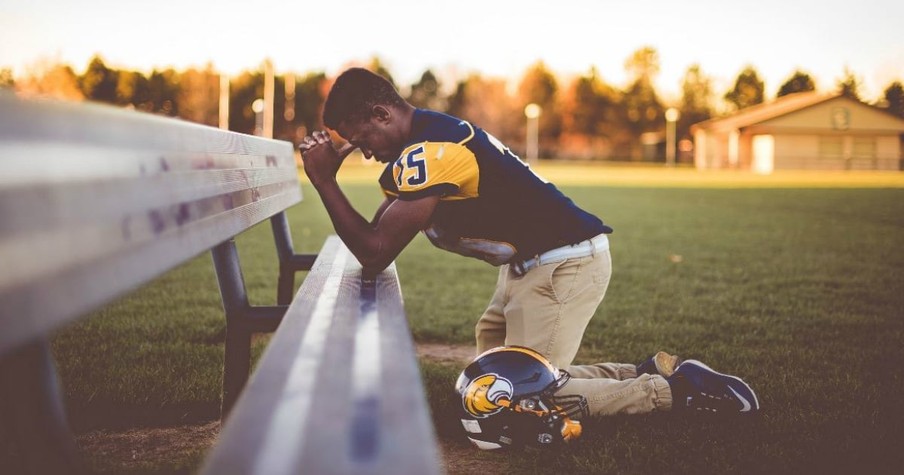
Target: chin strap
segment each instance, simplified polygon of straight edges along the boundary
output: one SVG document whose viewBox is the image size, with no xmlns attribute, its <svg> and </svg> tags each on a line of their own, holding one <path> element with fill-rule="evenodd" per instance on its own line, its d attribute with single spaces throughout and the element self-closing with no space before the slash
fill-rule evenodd
<svg viewBox="0 0 904 475">
<path fill-rule="evenodd" d="M 569 442 L 578 439 L 582 433 L 582 427 L 580 422 L 574 418 L 584 418 L 589 417 L 589 406 L 586 398 L 580 395 L 556 396 L 553 394 L 563 387 L 571 378 L 570 374 L 567 371 L 561 370 L 562 374 L 549 397 L 552 402 L 556 405 L 554 413 L 559 415 L 562 419 L 561 433 L 564 441 Z"/>
<path fill-rule="evenodd" d="M 586 398 L 580 395 L 558 396 L 554 394 L 564 387 L 567 382 L 571 379 L 571 375 L 565 370 L 559 370 L 562 374 L 556 382 L 555 386 L 547 390 L 545 396 L 556 405 L 555 411 L 561 414 L 567 418 L 576 418 L 589 417 L 589 408 Z"/>
<path fill-rule="evenodd" d="M 561 400 L 565 400 L 564 404 L 571 407 L 564 408 L 558 405 L 560 401 L 556 401 L 556 405 L 554 409 L 550 410 L 539 410 L 520 404 L 513 404 L 509 399 L 503 399 L 497 402 L 499 405 L 517 413 L 528 414 L 535 416 L 542 420 L 544 424 L 548 425 L 550 428 L 555 427 L 556 420 L 561 420 L 561 426 L 560 431 L 563 442 L 570 442 L 576 440 L 582 435 L 582 427 L 579 421 L 572 419 L 573 415 L 579 414 L 587 415 L 587 406 L 586 399 L 581 396 L 565 396 L 556 399 Z"/>
<path fill-rule="evenodd" d="M 576 418 L 584 418 L 589 416 L 589 408 L 586 398 L 579 395 L 555 396 L 554 394 L 570 380 L 571 376 L 566 371 L 561 371 L 561 375 L 554 385 L 543 392 L 540 396 L 546 403 L 542 403 L 538 400 L 530 399 L 515 403 L 508 399 L 501 399 L 495 402 L 500 406 L 517 413 L 530 414 L 541 419 L 547 424 L 554 424 L 557 420 L 561 420 L 561 432 L 562 440 L 568 442 L 579 438 L 582 433 L 582 425 Z M 544 407 L 551 402 L 553 405 L 552 409 Z"/>
<path fill-rule="evenodd" d="M 562 435 L 564 441 L 569 442 L 578 439 L 581 435 L 582 431 L 582 427 L 579 421 L 572 420 L 568 418 L 564 419 L 561 431 Z"/>
<path fill-rule="evenodd" d="M 567 418 L 576 418 L 576 419 L 589 417 L 589 409 L 587 401 L 583 396 L 577 395 L 571 395 L 567 396 L 557 396 L 550 399 L 556 404 L 556 409 L 554 412 L 558 413 Z"/>
</svg>

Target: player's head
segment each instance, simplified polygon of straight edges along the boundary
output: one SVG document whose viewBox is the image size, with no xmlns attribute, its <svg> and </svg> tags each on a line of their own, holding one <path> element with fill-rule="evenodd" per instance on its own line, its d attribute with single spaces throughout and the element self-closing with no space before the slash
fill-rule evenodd
<svg viewBox="0 0 904 475">
<path fill-rule="evenodd" d="M 387 162 L 397 158 L 406 140 L 410 125 L 410 119 L 406 113 L 411 107 L 398 93 L 392 84 L 381 76 L 362 68 L 352 68 L 345 71 L 337 78 L 328 95 L 325 103 L 323 117 L 326 126 L 337 131 L 342 137 L 360 148 L 368 158 L 374 155 L 379 161 Z"/>
<path fill-rule="evenodd" d="M 402 106 L 405 101 L 387 79 L 364 68 L 351 68 L 340 74 L 333 85 L 326 100 L 323 114 L 324 124 L 328 127 L 334 129 L 343 121 L 354 120 L 363 120 L 371 117 L 373 107 L 377 105 L 388 106 Z"/>
</svg>

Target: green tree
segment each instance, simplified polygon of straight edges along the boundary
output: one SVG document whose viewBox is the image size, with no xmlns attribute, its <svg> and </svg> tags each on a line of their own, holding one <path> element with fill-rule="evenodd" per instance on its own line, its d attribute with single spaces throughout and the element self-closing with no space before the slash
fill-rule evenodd
<svg viewBox="0 0 904 475">
<path fill-rule="evenodd" d="M 169 116 L 177 116 L 179 113 L 178 103 L 179 87 L 179 74 L 171 68 L 161 71 L 153 70 L 148 79 L 148 87 L 149 101 L 152 105 L 151 111 Z"/>
<path fill-rule="evenodd" d="M 627 125 L 637 139 L 644 132 L 660 130 L 664 127 L 664 108 L 655 90 L 654 81 L 660 69 L 658 52 L 654 48 L 646 46 L 637 50 L 625 61 L 625 66 L 630 78 L 630 83 L 623 97 L 624 114 L 627 120 Z"/>
<path fill-rule="evenodd" d="M 441 110 L 445 107 L 444 102 L 440 94 L 440 83 L 432 71 L 428 69 L 422 75 L 419 81 L 412 85 L 407 101 L 416 107 L 437 110 Z"/>
<path fill-rule="evenodd" d="M 692 124 L 704 121 L 712 117 L 712 80 L 703 73 L 699 64 L 692 64 L 686 71 L 682 83 L 682 96 L 680 110 L 680 116 L 677 126 L 677 135 L 678 139 L 691 137 L 689 130 Z"/>
<path fill-rule="evenodd" d="M 796 70 L 793 74 L 780 88 L 777 94 L 777 97 L 781 97 L 789 94 L 816 90 L 815 83 L 809 74 L 800 70 Z"/>
<path fill-rule="evenodd" d="M 625 67 L 628 74 L 632 81 L 636 81 L 641 80 L 651 82 L 658 74 L 660 70 L 660 61 L 658 51 L 654 48 L 650 46 L 644 46 L 633 52 L 629 58 L 625 61 Z"/>
<path fill-rule="evenodd" d="M 460 80 L 456 85 L 455 91 L 448 97 L 447 102 L 446 110 L 445 112 L 451 115 L 464 118 L 464 112 L 466 107 L 468 79 Z"/>
<path fill-rule="evenodd" d="M 764 83 L 760 78 L 755 68 L 749 65 L 742 70 L 736 79 L 734 87 L 724 95 L 724 99 L 733 106 L 735 110 L 740 110 L 764 102 Z"/>
<path fill-rule="evenodd" d="M 90 100 L 112 103 L 118 103 L 117 96 L 118 72 L 107 67 L 100 56 L 94 56 L 91 60 L 84 74 L 79 79 L 79 85 L 84 96 Z"/>
<path fill-rule="evenodd" d="M 313 72 L 305 75 L 296 85 L 295 100 L 296 121 L 303 129 L 303 134 L 295 134 L 303 137 L 316 129 L 323 129 L 322 120 L 322 111 L 329 85 L 326 75 L 322 72 Z"/>
<path fill-rule="evenodd" d="M 613 97 L 607 94 L 609 88 L 602 81 L 595 66 L 587 74 L 576 78 L 566 90 L 562 99 L 563 119 L 563 130 L 569 133 L 589 136 L 604 132 L 602 125 L 606 121 L 607 113 L 616 105 Z"/>
<path fill-rule="evenodd" d="M 555 76 L 541 60 L 533 65 L 526 71 L 519 84 L 518 89 L 518 98 L 521 106 L 525 106 L 530 103 L 536 103 L 542 107 L 554 104 L 558 90 L 558 84 Z"/>
<path fill-rule="evenodd" d="M 138 110 L 153 111 L 153 104 L 150 98 L 149 80 L 143 74 L 133 71 L 120 71 L 118 75 L 116 94 L 117 99 L 116 103 L 122 105 L 130 104 Z"/>
<path fill-rule="evenodd" d="M 15 82 L 11 68 L 2 68 L 0 71 L 0 87 L 7 88 L 12 88 L 15 86 Z"/>
<path fill-rule="evenodd" d="M 25 95 L 32 95 L 67 100 L 81 100 L 85 98 L 79 86 L 79 78 L 69 65 L 39 61 L 38 63 L 29 67 L 27 75 L 16 82 L 15 87 L 16 91 Z"/>
<path fill-rule="evenodd" d="M 475 73 L 458 83 L 456 90 L 449 99 L 449 113 L 466 120 L 484 128 L 519 153 L 524 153 L 524 118 L 523 107 L 519 107 L 506 91 L 506 81 L 502 79 L 487 78 Z"/>
<path fill-rule="evenodd" d="M 255 100 L 263 98 L 264 80 L 264 75 L 261 70 L 254 71 L 244 71 L 239 75 L 231 80 L 230 87 L 230 102 L 229 129 L 235 131 L 248 134 L 253 134 L 255 129 L 256 117 L 252 107 Z"/>
<path fill-rule="evenodd" d="M 861 86 L 861 81 L 852 70 L 847 67 L 846 66 L 842 78 L 836 82 L 837 92 L 842 95 L 858 101 L 860 101 L 859 91 Z"/>
<path fill-rule="evenodd" d="M 191 68 L 179 73 L 178 92 L 176 98 L 180 117 L 190 121 L 212 126 L 218 125 L 219 90 L 219 74 L 213 70 L 213 64 L 207 64 L 204 70 Z"/>
<path fill-rule="evenodd" d="M 885 108 L 891 113 L 899 117 L 904 118 L 904 85 L 902 85 L 901 81 L 893 81 L 885 90 L 883 95 Z"/>
<path fill-rule="evenodd" d="M 591 68 L 588 74 L 581 76 L 574 81 L 562 100 L 565 118 L 564 122 L 570 132 L 588 135 L 597 135 L 613 137 L 624 127 L 621 121 L 621 93 L 610 85 L 604 82 L 595 68 Z"/>
<path fill-rule="evenodd" d="M 542 155 L 549 156 L 553 153 L 562 130 L 562 117 L 557 103 L 559 87 L 555 76 L 542 61 L 538 61 L 526 71 L 519 84 L 516 105 L 520 118 L 524 118 L 523 109 L 529 104 L 533 103 L 538 105 L 543 109 L 538 122 L 539 134 L 539 145 Z M 520 120 L 522 131 L 526 125 L 526 121 Z"/>
<path fill-rule="evenodd" d="M 294 97 L 291 98 L 293 105 L 293 114 L 291 118 L 286 116 L 286 109 L 287 101 L 291 99 L 286 95 L 288 79 L 295 80 L 293 75 L 285 76 L 274 75 L 274 93 L 273 138 L 293 142 L 297 141 L 296 134 L 296 127 L 294 113 Z"/>
<path fill-rule="evenodd" d="M 621 118 L 620 92 L 603 81 L 596 68 L 591 68 L 589 72 L 574 79 L 563 92 L 560 101 L 563 119 L 563 129 L 560 138 L 560 148 L 565 155 L 577 158 L 607 158 L 613 155 L 614 151 L 630 142 L 630 135 L 623 125 Z"/>
<path fill-rule="evenodd" d="M 391 74 L 388 69 L 377 56 L 373 56 L 367 68 L 371 71 L 386 78 L 394 87 L 398 88 Z"/>
</svg>

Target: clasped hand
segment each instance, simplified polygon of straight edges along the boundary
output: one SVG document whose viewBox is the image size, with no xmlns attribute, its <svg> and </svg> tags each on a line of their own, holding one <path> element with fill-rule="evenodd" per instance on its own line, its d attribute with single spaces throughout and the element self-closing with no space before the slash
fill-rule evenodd
<svg viewBox="0 0 904 475">
<path fill-rule="evenodd" d="M 356 147 L 349 143 L 338 150 L 334 148 L 330 135 L 325 131 L 315 131 L 310 135 L 305 137 L 299 146 L 302 157 L 304 170 L 313 185 L 317 186 L 326 181 L 334 179 L 342 162 Z"/>
</svg>

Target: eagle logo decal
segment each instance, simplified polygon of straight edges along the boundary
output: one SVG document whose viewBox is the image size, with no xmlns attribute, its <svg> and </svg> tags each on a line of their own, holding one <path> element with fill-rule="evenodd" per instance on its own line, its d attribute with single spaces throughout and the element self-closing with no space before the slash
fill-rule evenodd
<svg viewBox="0 0 904 475">
<path fill-rule="evenodd" d="M 484 418 L 499 412 L 509 405 L 501 401 L 510 402 L 513 396 L 513 386 L 510 381 L 494 373 L 489 373 L 476 378 L 469 384 L 463 394 L 463 404 L 466 411 L 476 418 Z"/>
</svg>

